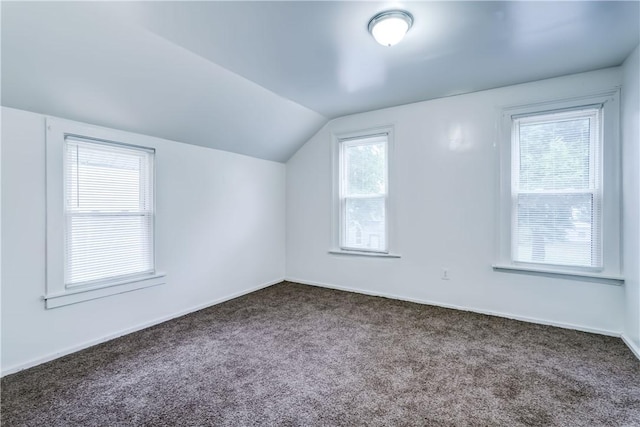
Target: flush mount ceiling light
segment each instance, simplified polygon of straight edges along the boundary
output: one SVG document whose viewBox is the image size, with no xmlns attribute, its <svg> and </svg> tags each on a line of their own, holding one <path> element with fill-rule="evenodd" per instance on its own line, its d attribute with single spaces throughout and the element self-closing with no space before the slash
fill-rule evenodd
<svg viewBox="0 0 640 427">
<path fill-rule="evenodd" d="M 413 16 L 408 12 L 400 10 L 391 10 L 377 14 L 369 21 L 368 30 L 379 44 L 386 46 L 393 46 L 402 40 L 407 32 L 411 27 L 413 23 Z"/>
</svg>

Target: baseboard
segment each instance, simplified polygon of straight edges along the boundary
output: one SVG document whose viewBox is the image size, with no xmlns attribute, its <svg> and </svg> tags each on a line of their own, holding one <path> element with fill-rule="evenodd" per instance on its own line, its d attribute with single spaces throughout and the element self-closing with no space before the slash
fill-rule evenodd
<svg viewBox="0 0 640 427">
<path fill-rule="evenodd" d="M 55 352 L 46 356 L 38 358 L 7 368 L 0 373 L 0 378 L 56 359 L 67 355 L 111 340 L 131 333 L 136 332 L 179 317 L 210 307 L 236 298 L 282 282 L 285 279 L 278 279 L 223 297 L 215 299 L 205 303 L 165 316 L 101 337 L 97 339 L 93 340 Z"/>
<path fill-rule="evenodd" d="M 621 334 L 621 338 L 623 341 L 629 348 L 640 361 L 640 348 L 633 340 L 628 337 L 627 337 L 625 333 Z"/>
<path fill-rule="evenodd" d="M 522 321 L 558 327 L 611 336 L 620 337 L 639 360 L 640 358 L 640 348 L 627 336 L 618 332 L 593 328 L 587 328 L 577 325 L 540 319 L 493 311 L 455 305 L 385 293 L 310 281 L 296 278 L 286 278 L 267 282 L 252 288 L 210 301 L 170 315 L 165 316 L 75 346 L 7 368 L 0 373 L 0 378 L 56 359 L 67 355 L 152 326 L 222 303 L 279 283 L 283 280 L 307 285 L 388 298 L 429 305 L 507 318 Z"/>
<path fill-rule="evenodd" d="M 405 301 L 453 309 L 494 316 L 532 323 L 545 325 L 609 336 L 617 337 L 621 337 L 621 332 L 595 328 L 591 328 L 573 324 L 517 315 L 515 314 L 482 309 L 451 304 L 428 300 L 409 297 L 382 292 L 378 292 L 367 290 L 311 281 L 295 278 L 286 278 L 285 281 L 293 282 L 307 285 L 358 293 L 367 295 L 376 296 Z"/>
</svg>

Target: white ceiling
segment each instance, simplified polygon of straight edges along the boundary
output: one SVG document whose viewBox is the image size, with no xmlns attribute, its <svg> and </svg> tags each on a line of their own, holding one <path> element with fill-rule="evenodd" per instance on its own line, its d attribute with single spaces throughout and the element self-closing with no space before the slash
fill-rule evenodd
<svg viewBox="0 0 640 427">
<path fill-rule="evenodd" d="M 2 6 L 2 101 L 3 105 L 284 162 L 330 118 L 390 106 L 619 65 L 640 41 L 640 2 L 383 2 L 159 2 L 23 3 L 3 1 Z M 405 40 L 391 49 L 379 45 L 367 33 L 367 22 L 375 13 L 397 6 L 413 13 L 415 21 Z"/>
</svg>

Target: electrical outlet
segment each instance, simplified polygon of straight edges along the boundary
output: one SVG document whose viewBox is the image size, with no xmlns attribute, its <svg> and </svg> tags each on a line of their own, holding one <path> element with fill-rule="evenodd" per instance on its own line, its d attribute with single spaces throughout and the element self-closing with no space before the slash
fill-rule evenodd
<svg viewBox="0 0 640 427">
<path fill-rule="evenodd" d="M 442 268 L 441 273 L 441 280 L 449 280 L 450 278 L 450 274 L 449 269 L 445 268 Z"/>
</svg>

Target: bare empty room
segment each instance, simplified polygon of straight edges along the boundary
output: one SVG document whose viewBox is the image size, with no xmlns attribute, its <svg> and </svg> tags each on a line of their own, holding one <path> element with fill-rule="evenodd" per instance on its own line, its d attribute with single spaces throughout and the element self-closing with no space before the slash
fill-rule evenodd
<svg viewBox="0 0 640 427">
<path fill-rule="evenodd" d="M 60 2 L 1 1 L 0 321 L 1 424 L 12 426 L 640 426 L 640 1 L 139 1 Z"/>
</svg>

